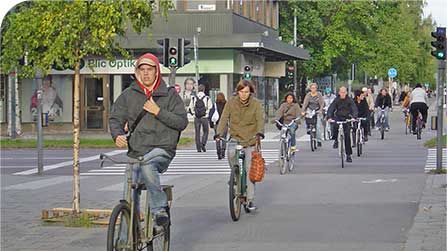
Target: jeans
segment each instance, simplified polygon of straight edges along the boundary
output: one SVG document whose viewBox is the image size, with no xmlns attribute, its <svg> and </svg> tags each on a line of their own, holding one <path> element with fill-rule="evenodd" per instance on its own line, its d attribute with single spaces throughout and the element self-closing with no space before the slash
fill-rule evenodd
<svg viewBox="0 0 447 251">
<path fill-rule="evenodd" d="M 322 142 L 322 136 L 321 132 L 322 122 L 322 117 L 319 113 L 313 116 L 315 117 L 312 118 L 306 118 L 307 129 L 308 127 L 309 129 L 309 125 L 313 123 L 315 125 L 316 131 L 316 136 L 317 142 Z"/>
<path fill-rule="evenodd" d="M 205 148 L 208 139 L 209 129 L 209 122 L 207 117 L 197 118 L 196 116 L 194 119 L 195 133 L 195 137 L 196 147 L 198 151 L 201 151 L 204 146 Z M 201 127 L 203 127 L 203 134 L 201 138 L 201 135 Z"/>
<path fill-rule="evenodd" d="M 296 146 L 296 132 L 298 128 L 298 126 L 296 122 L 294 123 L 289 127 L 289 131 L 291 138 L 291 146 Z"/>
<path fill-rule="evenodd" d="M 383 111 L 380 109 L 379 108 L 377 114 L 376 127 L 381 127 L 380 119 L 383 113 L 385 116 L 384 127 L 387 128 L 389 128 L 389 107 L 386 107 Z"/>
<path fill-rule="evenodd" d="M 246 174 L 247 194 L 247 201 L 253 201 L 255 198 L 255 183 L 251 182 L 248 176 L 250 170 L 252 153 L 254 150 L 254 146 L 244 147 L 245 157 Z M 236 142 L 232 141 L 231 140 L 228 144 L 228 157 L 229 163 L 231 168 L 238 163 L 238 160 L 235 158 Z"/>
<path fill-rule="evenodd" d="M 148 201 L 147 201 L 150 206 L 151 212 L 156 213 L 164 209 L 167 205 L 167 197 L 165 193 L 162 189 L 160 185 L 160 178 L 159 174 L 165 172 L 168 168 L 173 158 L 164 150 L 160 148 L 156 148 L 144 155 L 142 164 L 137 163 L 131 164 L 133 169 L 132 177 L 133 175 L 133 180 L 138 182 L 143 181 L 145 184 L 148 192 L 150 196 Z M 136 208 L 139 208 L 139 195 L 134 194 L 132 195 L 136 205 Z M 126 174 L 126 181 L 124 184 L 124 198 L 126 198 L 128 185 L 127 184 L 127 172 Z M 133 160 L 135 159 L 129 158 Z"/>
</svg>

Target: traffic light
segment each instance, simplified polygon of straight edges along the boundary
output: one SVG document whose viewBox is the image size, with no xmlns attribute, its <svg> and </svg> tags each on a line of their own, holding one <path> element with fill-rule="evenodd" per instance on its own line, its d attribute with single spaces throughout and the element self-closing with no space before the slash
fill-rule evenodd
<svg viewBox="0 0 447 251">
<path fill-rule="evenodd" d="M 174 43 L 170 43 L 170 44 L 168 52 L 169 53 L 168 66 L 172 68 L 175 68 L 179 66 L 179 62 L 178 47 L 177 49 L 178 44 Z"/>
<path fill-rule="evenodd" d="M 245 65 L 244 68 L 244 72 L 243 79 L 247 80 L 251 80 L 252 76 L 251 77 L 252 67 L 249 65 Z"/>
<path fill-rule="evenodd" d="M 292 64 L 288 64 L 286 68 L 286 77 L 289 79 L 293 79 L 294 77 L 294 72 L 295 68 L 294 67 Z"/>
<path fill-rule="evenodd" d="M 435 32 L 431 32 L 431 36 L 437 39 L 435 40 L 437 41 L 432 41 L 431 44 L 434 48 L 435 46 L 435 51 L 430 52 L 432 55 L 439 60 L 445 60 L 446 58 L 446 28 L 444 27 L 437 27 L 437 29 Z"/>
<path fill-rule="evenodd" d="M 161 39 L 157 40 L 157 44 L 159 44 L 162 48 L 163 52 L 162 53 L 162 57 L 160 61 L 162 62 L 165 67 L 169 67 L 169 38 L 163 38 L 165 39 Z"/>
<path fill-rule="evenodd" d="M 182 67 L 187 64 L 191 62 L 191 59 L 187 56 L 191 53 L 191 49 L 190 47 L 186 47 L 190 44 L 191 44 L 191 41 L 183 38 L 179 38 L 178 41 L 178 58 L 179 60 L 178 67 Z"/>
</svg>

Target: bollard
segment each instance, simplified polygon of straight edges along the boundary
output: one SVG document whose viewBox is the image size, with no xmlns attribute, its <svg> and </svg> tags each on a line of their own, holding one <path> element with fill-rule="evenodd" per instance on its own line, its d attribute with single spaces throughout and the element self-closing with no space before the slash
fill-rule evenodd
<svg viewBox="0 0 447 251">
<path fill-rule="evenodd" d="M 437 130 L 437 116 L 431 116 L 431 130 Z"/>
</svg>

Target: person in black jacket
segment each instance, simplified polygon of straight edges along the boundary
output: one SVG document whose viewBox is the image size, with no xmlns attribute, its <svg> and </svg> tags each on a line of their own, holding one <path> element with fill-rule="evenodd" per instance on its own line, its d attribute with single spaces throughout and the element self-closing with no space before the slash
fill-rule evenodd
<svg viewBox="0 0 447 251">
<path fill-rule="evenodd" d="M 358 110 L 358 117 L 361 118 L 369 118 L 369 107 L 367 102 L 365 98 L 365 94 L 360 90 L 357 90 L 354 92 L 355 96 L 355 103 Z M 361 121 L 361 127 L 363 128 L 364 134 L 364 138 L 365 142 L 368 141 L 368 132 L 369 127 L 366 119 L 365 121 Z"/>
<path fill-rule="evenodd" d="M 214 129 L 215 134 L 217 134 L 217 128 L 220 121 L 220 117 L 222 116 L 223 112 L 225 106 L 227 101 L 224 94 L 225 93 L 219 92 L 216 97 L 216 102 L 214 103 L 212 108 L 210 112 L 211 127 Z M 225 158 L 226 144 L 226 142 L 221 140 L 216 140 L 216 149 L 217 155 L 219 160 Z M 228 131 L 228 127 L 226 127 L 222 136 L 224 138 L 226 138 Z"/>
<path fill-rule="evenodd" d="M 347 88 L 343 86 L 339 88 L 339 95 L 332 103 L 329 107 L 327 113 L 328 121 L 343 121 L 352 118 L 356 118 L 358 114 L 357 108 L 354 102 L 347 94 Z M 352 152 L 350 130 L 350 124 L 348 123 L 344 125 L 345 143 L 345 151 L 347 156 L 346 159 L 347 162 L 352 162 L 352 157 L 351 159 Z M 338 124 L 335 124 L 335 128 L 333 138 L 335 140 L 334 143 L 333 148 L 338 148 Z"/>
<path fill-rule="evenodd" d="M 377 131 L 381 126 L 380 121 L 379 121 L 381 116 L 383 112 L 385 116 L 385 124 L 384 126 L 387 131 L 390 129 L 389 122 L 389 112 L 391 108 L 392 110 L 392 104 L 391 97 L 388 93 L 387 89 L 386 88 L 382 88 L 379 94 L 376 99 L 375 106 L 376 109 L 379 108 L 377 113 L 376 126 Z"/>
</svg>

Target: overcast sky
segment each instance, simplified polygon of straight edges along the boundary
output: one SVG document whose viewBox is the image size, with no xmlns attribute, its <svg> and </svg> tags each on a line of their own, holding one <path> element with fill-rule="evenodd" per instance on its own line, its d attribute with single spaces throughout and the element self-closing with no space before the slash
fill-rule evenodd
<svg viewBox="0 0 447 251">
<path fill-rule="evenodd" d="M 436 22 L 437 26 L 447 27 L 447 0 L 427 0 L 427 5 L 424 10 L 425 17 L 431 14 L 433 18 Z"/>
</svg>

